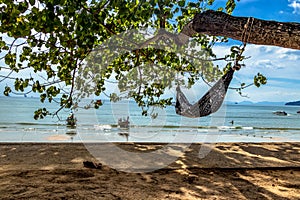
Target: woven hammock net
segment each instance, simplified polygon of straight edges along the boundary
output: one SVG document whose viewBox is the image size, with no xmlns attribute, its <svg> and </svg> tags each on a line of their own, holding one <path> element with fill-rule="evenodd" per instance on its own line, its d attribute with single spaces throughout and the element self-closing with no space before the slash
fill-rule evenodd
<svg viewBox="0 0 300 200">
<path fill-rule="evenodd" d="M 203 97 L 194 104 L 190 104 L 188 100 L 181 90 L 179 86 L 177 86 L 176 105 L 175 104 L 176 114 L 191 118 L 196 118 L 206 116 L 217 111 L 221 106 L 223 102 L 227 92 L 228 88 L 233 76 L 234 72 L 234 71 L 231 67 L 230 70 L 219 79 L 209 90 Z"/>
</svg>

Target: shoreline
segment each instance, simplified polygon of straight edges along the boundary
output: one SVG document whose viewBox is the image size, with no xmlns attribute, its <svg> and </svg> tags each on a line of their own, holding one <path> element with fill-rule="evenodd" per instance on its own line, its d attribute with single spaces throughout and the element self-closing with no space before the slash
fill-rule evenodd
<svg viewBox="0 0 300 200">
<path fill-rule="evenodd" d="M 142 132 L 134 132 L 118 131 L 111 133 L 104 132 L 100 134 L 98 133 L 93 134 L 82 132 L 74 133 L 64 132 L 58 133 L 54 132 L 40 133 L 23 133 L 19 132 L 15 134 L 7 134 L 0 131 L 0 143 L 107 143 L 111 142 L 120 143 L 124 142 L 145 143 L 267 143 L 290 142 L 300 142 L 298 133 L 288 132 L 277 132 L 265 134 L 261 133 L 237 133 L 233 132 L 215 133 L 207 133 L 205 132 L 181 134 L 168 134 L 162 133 L 145 137 Z"/>
<path fill-rule="evenodd" d="M 35 199 L 39 198 L 56 199 L 160 199 L 294 199 L 300 198 L 300 142 L 258 143 L 217 143 L 212 145 L 204 143 L 200 143 L 188 145 L 180 144 L 145 143 L 119 143 L 94 144 L 70 143 L 0 143 L 0 199 Z M 132 155 L 152 153 L 156 156 L 155 151 L 160 155 L 164 152 L 168 156 L 173 156 L 175 161 L 165 166 L 144 172 L 140 171 L 129 172 Z M 94 156 L 99 152 L 110 160 L 115 159 L 123 164 L 119 170 L 107 164 L 100 162 Z M 90 161 L 103 164 L 100 170 L 84 167 L 83 161 Z M 140 167 L 162 162 L 154 157 L 149 163 L 145 159 L 135 165 Z M 128 153 L 119 158 L 116 152 L 111 152 L 111 145 Z"/>
<path fill-rule="evenodd" d="M 143 144 L 154 145 L 159 144 L 163 145 L 172 144 L 185 144 L 204 145 L 210 142 L 193 142 L 189 143 L 185 142 L 176 142 L 178 143 L 170 142 L 150 142 L 138 142 L 128 141 L 122 142 L 124 141 L 119 141 L 113 142 L 108 141 L 104 142 L 89 142 L 87 143 L 94 144 L 112 144 L 110 143 L 116 144 L 127 145 L 138 144 L 142 143 Z M 30 142 L 6 142 L 0 141 L 0 146 L 5 145 L 21 145 L 26 144 L 39 145 L 51 144 L 58 145 L 76 145 L 80 144 L 84 145 L 85 142 L 73 142 L 57 141 L 59 142 L 54 141 L 50 141 L 40 142 L 41 141 L 34 142 L 28 141 Z M 248 144 L 250 145 L 255 144 L 259 144 L 263 145 L 268 144 L 272 144 L 276 143 L 279 145 L 290 144 L 294 144 L 298 147 L 299 144 L 300 146 L 300 141 L 292 141 L 284 142 L 286 141 L 280 142 L 282 141 L 268 142 L 220 142 L 216 141 L 218 142 L 213 142 L 213 144 L 220 145 L 231 145 Z"/>
</svg>

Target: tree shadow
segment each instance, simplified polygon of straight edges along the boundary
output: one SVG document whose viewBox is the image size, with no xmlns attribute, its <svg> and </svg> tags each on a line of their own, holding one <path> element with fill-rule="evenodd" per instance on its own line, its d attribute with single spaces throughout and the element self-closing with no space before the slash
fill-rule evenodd
<svg viewBox="0 0 300 200">
<path fill-rule="evenodd" d="M 48 197 L 52 199 L 59 199 L 63 198 L 72 199 L 178 199 L 298 199 L 300 192 L 300 160 L 299 153 L 300 143 L 240 143 L 198 144 L 185 145 L 180 144 L 116 143 L 117 147 L 125 151 L 142 154 L 136 154 L 131 158 L 124 156 L 120 162 L 124 164 L 124 170 L 117 170 L 108 165 L 103 164 L 101 169 L 84 168 L 82 161 L 91 160 L 98 162 L 83 144 L 33 144 L 5 145 L 5 148 L 1 148 L 0 192 L 3 199 L 7 199 Z M 146 172 L 127 172 L 126 160 L 137 159 L 138 163 L 143 161 L 142 153 L 149 153 L 165 154 L 175 161 L 164 167 Z M 93 144 L 104 153 L 109 154 L 109 158 L 114 158 L 114 152 L 110 152 L 107 144 Z M 154 154 L 151 162 L 159 164 L 162 160 L 156 159 Z M 145 160 L 143 167 L 151 164 Z M 199 153 L 200 148 L 203 152 Z"/>
<path fill-rule="evenodd" d="M 292 199 L 299 198 L 300 178 L 300 159 L 299 155 L 300 143 L 259 143 L 255 144 L 239 143 L 237 144 L 216 144 L 204 158 L 199 158 L 199 145 L 192 144 L 189 151 L 183 157 L 179 158 L 180 162 L 173 163 L 171 168 L 186 168 L 189 176 L 194 177 L 191 185 L 187 187 L 195 198 L 213 198 L 219 195 L 225 199 L 237 198 L 240 199 Z M 206 144 L 210 149 L 210 145 Z M 212 187 L 215 190 L 211 191 Z"/>
</svg>

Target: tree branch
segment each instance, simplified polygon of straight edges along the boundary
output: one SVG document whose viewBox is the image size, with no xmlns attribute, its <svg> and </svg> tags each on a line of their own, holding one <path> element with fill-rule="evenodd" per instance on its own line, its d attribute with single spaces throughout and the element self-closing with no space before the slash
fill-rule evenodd
<svg viewBox="0 0 300 200">
<path fill-rule="evenodd" d="M 191 37 L 197 33 L 205 34 L 213 36 L 221 36 L 230 38 L 244 42 L 261 45 L 269 45 L 300 50 L 300 23 L 270 21 L 253 18 L 251 18 L 251 24 L 248 23 L 250 18 L 248 17 L 237 17 L 229 15 L 225 13 L 211 10 L 209 10 L 195 15 L 194 19 L 184 27 L 181 33 L 178 37 L 181 43 L 185 43 L 189 37 Z M 242 35 L 244 34 L 248 35 L 245 37 Z M 246 37 L 246 41 L 242 41 L 245 39 Z"/>
</svg>

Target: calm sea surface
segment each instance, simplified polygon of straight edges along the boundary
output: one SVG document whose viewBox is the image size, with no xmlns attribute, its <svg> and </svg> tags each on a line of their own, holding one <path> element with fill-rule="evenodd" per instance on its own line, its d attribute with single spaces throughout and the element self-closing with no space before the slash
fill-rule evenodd
<svg viewBox="0 0 300 200">
<path fill-rule="evenodd" d="M 11 97 L 0 97 L 0 142 L 112 142 L 122 142 L 126 141 L 133 142 L 137 141 L 142 142 L 206 142 L 210 143 L 219 142 L 273 142 L 300 141 L 300 114 L 297 114 L 300 108 L 295 106 L 270 106 L 248 105 L 225 105 L 216 113 L 210 116 L 196 119 L 190 119 L 176 115 L 173 105 L 164 109 L 157 109 L 153 111 L 158 113 L 157 119 L 141 116 L 141 110 L 134 103 L 126 101 L 115 103 L 105 101 L 103 106 L 96 110 L 83 108 L 84 102 L 75 113 L 77 120 L 77 125 L 76 129 L 67 128 L 65 124 L 65 120 L 69 114 L 69 110 L 62 110 L 60 114 L 60 119 L 50 117 L 40 120 L 33 120 L 33 114 L 36 109 L 45 106 L 54 111 L 59 108 L 57 104 L 41 104 L 37 98 Z M 130 129 L 122 129 L 117 126 L 118 118 L 125 118 L 129 115 L 130 125 Z M 283 110 L 289 114 L 286 116 L 279 116 L 272 113 L 279 110 Z"/>
</svg>

